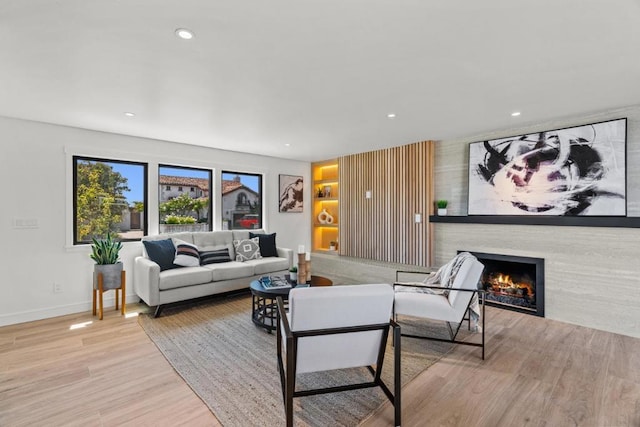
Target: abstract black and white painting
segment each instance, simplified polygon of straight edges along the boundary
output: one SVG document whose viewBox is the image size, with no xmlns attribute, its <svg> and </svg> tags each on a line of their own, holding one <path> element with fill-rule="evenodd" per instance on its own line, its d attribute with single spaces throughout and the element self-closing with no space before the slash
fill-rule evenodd
<svg viewBox="0 0 640 427">
<path fill-rule="evenodd" d="M 303 176 L 281 175 L 279 177 L 279 212 L 303 212 Z"/>
<path fill-rule="evenodd" d="M 626 118 L 558 130 L 540 132 L 506 138 L 470 143 L 468 215 L 537 215 L 560 216 L 626 216 Z"/>
</svg>

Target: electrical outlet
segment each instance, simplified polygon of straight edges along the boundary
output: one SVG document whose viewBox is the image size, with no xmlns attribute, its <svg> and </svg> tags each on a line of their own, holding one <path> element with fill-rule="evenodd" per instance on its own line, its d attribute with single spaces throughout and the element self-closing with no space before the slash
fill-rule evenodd
<svg viewBox="0 0 640 427">
<path fill-rule="evenodd" d="M 56 293 L 61 293 L 63 291 L 62 286 L 62 284 L 58 283 L 54 283 L 53 286 L 53 292 Z"/>
</svg>

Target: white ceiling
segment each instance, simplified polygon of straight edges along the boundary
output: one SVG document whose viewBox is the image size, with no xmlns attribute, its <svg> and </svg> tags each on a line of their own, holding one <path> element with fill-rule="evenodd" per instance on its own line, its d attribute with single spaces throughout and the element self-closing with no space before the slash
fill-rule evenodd
<svg viewBox="0 0 640 427">
<path fill-rule="evenodd" d="M 0 0 L 0 115 L 158 139 L 301 160 L 317 160 L 431 139 L 444 140 L 640 103 L 640 3 L 636 0 L 249 0 Z M 192 41 L 181 40 L 173 34 L 178 27 L 190 28 L 196 35 Z M 136 118 L 125 117 L 124 111 L 136 112 Z M 512 111 L 522 111 L 521 117 L 510 117 Z M 398 118 L 386 118 L 393 111 Z"/>
</svg>

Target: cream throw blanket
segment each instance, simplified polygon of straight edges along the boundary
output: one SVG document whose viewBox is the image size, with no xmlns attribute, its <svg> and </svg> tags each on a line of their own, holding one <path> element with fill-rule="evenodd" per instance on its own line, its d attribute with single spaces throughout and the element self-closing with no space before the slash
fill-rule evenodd
<svg viewBox="0 0 640 427">
<path fill-rule="evenodd" d="M 430 274 L 423 282 L 411 283 L 414 286 L 396 286 L 396 292 L 414 292 L 448 296 L 449 292 L 446 288 L 452 288 L 461 265 L 468 259 L 476 260 L 476 257 L 468 252 L 461 252 L 450 261 L 441 267 L 435 272 Z M 474 293 L 469 307 L 472 321 L 475 331 L 482 331 L 479 322 L 481 313 L 479 305 L 477 293 Z M 421 284 L 433 286 L 441 286 L 443 290 L 420 287 Z"/>
</svg>

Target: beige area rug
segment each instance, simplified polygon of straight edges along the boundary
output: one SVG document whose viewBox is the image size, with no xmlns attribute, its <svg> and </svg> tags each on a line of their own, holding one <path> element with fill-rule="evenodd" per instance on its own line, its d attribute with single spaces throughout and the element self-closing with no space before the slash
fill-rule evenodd
<svg viewBox="0 0 640 427">
<path fill-rule="evenodd" d="M 229 297 L 212 299 L 166 308 L 158 319 L 145 314 L 139 317 L 140 324 L 174 368 L 211 410 L 224 426 L 281 426 L 285 424 L 283 404 L 276 358 L 276 337 L 251 322 L 251 296 L 244 294 Z M 360 390 L 298 398 L 294 399 L 294 421 L 297 426 L 355 426 L 387 400 L 383 392 L 378 388 Z M 451 349 L 451 344 L 405 338 L 402 342 L 401 368 L 403 386 L 420 373 L 438 360 Z M 298 375 L 297 389 L 338 385 L 346 380 L 354 382 L 370 379 L 370 374 L 364 368 Z M 393 353 L 389 345 L 383 371 L 383 379 L 392 388 Z M 403 325 L 403 331 L 410 332 L 411 326 Z"/>
</svg>

